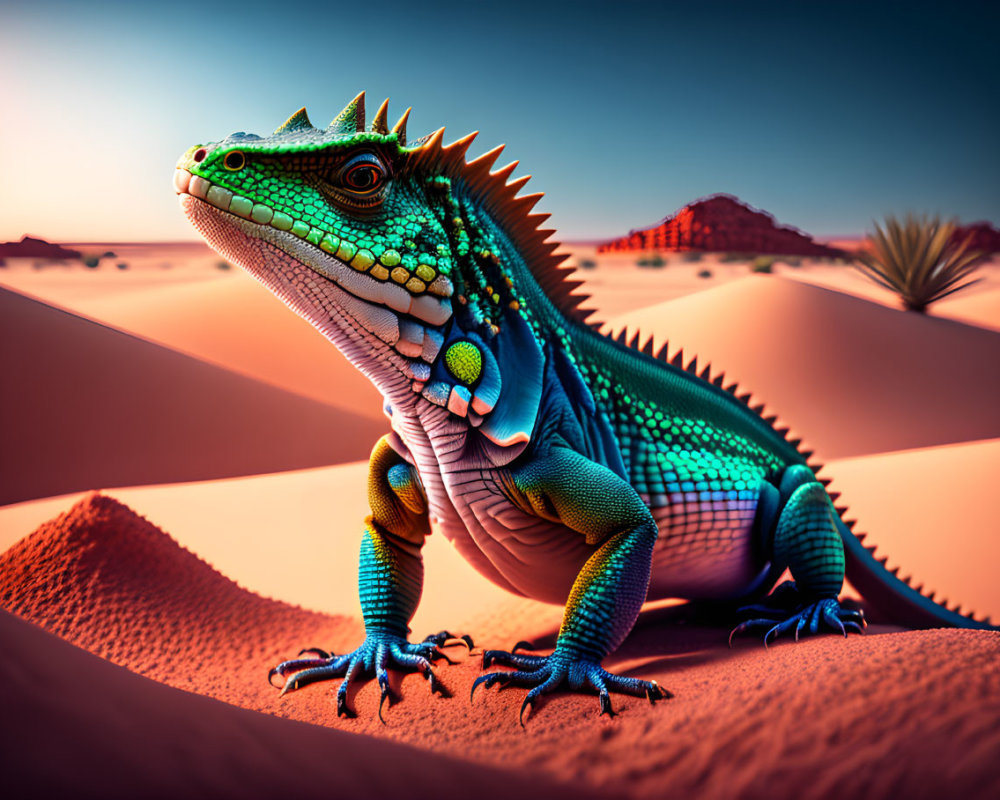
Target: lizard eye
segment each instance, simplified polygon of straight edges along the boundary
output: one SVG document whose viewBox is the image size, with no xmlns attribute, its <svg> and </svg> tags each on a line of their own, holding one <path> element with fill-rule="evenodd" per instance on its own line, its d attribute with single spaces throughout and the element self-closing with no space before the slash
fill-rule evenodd
<svg viewBox="0 0 1000 800">
<path fill-rule="evenodd" d="M 223 164 L 226 169 L 230 171 L 240 171 L 245 165 L 246 159 L 243 153 L 238 150 L 233 150 L 226 154 L 223 160 Z"/>
<path fill-rule="evenodd" d="M 374 154 L 364 153 L 356 156 L 347 162 L 341 170 L 340 181 L 343 188 L 356 195 L 369 196 L 377 192 L 384 186 L 387 176 L 385 168 Z"/>
</svg>

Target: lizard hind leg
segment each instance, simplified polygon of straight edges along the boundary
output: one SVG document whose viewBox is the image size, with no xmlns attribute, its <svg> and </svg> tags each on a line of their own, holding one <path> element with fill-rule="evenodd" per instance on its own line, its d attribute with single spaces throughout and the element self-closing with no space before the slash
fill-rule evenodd
<svg viewBox="0 0 1000 800">
<path fill-rule="evenodd" d="M 862 612 L 841 607 L 838 596 L 843 583 L 845 566 L 843 546 L 837 525 L 837 514 L 822 484 L 814 479 L 810 471 L 808 480 L 796 472 L 788 476 L 782 488 L 789 493 L 780 513 L 773 539 L 771 557 L 776 566 L 789 568 L 795 580 L 782 583 L 764 602 L 741 610 L 754 615 L 735 628 L 730 635 L 730 645 L 735 635 L 749 631 L 765 631 L 764 644 L 783 634 L 792 633 L 797 641 L 802 633 L 816 634 L 823 630 L 836 631 L 846 636 L 848 631 L 862 632 L 865 622 Z M 793 488 L 787 485 L 793 481 L 799 484 Z"/>
</svg>

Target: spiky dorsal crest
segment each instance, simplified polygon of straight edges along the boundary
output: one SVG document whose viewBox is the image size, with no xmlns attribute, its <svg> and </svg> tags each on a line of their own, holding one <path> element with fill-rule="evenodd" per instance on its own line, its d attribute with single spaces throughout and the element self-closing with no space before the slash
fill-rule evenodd
<svg viewBox="0 0 1000 800">
<path fill-rule="evenodd" d="M 529 267 L 535 279 L 549 298 L 567 318 L 583 323 L 593 312 L 580 306 L 588 297 L 573 293 L 583 282 L 569 279 L 574 270 L 564 264 L 569 255 L 556 253 L 560 244 L 549 240 L 555 231 L 539 227 L 550 215 L 531 211 L 542 197 L 542 193 L 517 195 L 532 176 L 524 176 L 511 181 L 510 176 L 519 164 L 516 160 L 496 170 L 492 170 L 505 146 L 501 145 L 473 159 L 466 161 L 466 154 L 476 132 L 444 145 L 444 128 L 440 128 L 418 143 L 413 164 L 415 168 L 437 171 L 452 179 L 464 182 L 473 195 L 507 232 Z"/>
<path fill-rule="evenodd" d="M 665 340 L 658 349 L 654 349 L 654 337 L 645 335 L 638 328 L 633 331 L 627 325 L 615 333 L 613 328 L 605 330 L 603 325 L 601 329 L 607 338 L 618 344 L 652 359 L 674 367 L 713 385 L 731 395 L 761 419 L 783 439 L 791 445 L 806 461 L 808 466 L 817 474 L 822 468 L 822 464 L 808 463 L 815 451 L 802 448 L 802 440 L 798 438 L 789 438 L 790 428 L 786 426 L 776 427 L 778 415 L 767 413 L 766 404 L 758 402 L 751 405 L 752 394 L 741 390 L 737 382 L 726 383 L 724 372 L 714 373 L 709 362 L 700 367 L 697 355 L 687 359 L 682 348 L 671 354 L 669 342 Z"/>
</svg>

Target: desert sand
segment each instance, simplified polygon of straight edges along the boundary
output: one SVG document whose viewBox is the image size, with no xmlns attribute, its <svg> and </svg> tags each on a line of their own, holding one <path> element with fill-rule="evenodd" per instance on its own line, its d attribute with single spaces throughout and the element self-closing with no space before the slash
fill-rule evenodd
<svg viewBox="0 0 1000 800">
<path fill-rule="evenodd" d="M 697 353 L 701 367 L 710 362 L 754 396 L 752 402 L 765 401 L 769 413 L 774 413 L 824 459 L 1000 436 L 1000 419 L 995 400 L 1000 393 L 1000 333 L 954 321 L 895 310 L 814 285 L 768 275 L 745 277 L 716 288 L 610 318 L 604 328 L 609 331 L 642 331 L 658 348 L 669 339 L 671 358 L 679 348 L 691 357 Z"/>
<path fill-rule="evenodd" d="M 540 773 L 561 782 L 580 782 L 610 795 L 731 797 L 939 796 L 942 786 L 962 797 L 992 797 L 1000 786 L 995 764 L 1000 738 L 995 722 L 1000 708 L 999 636 L 986 632 L 935 631 L 869 634 L 844 640 L 834 636 L 764 648 L 756 641 L 740 642 L 733 651 L 725 648 L 725 629 L 686 615 L 684 607 L 648 612 L 610 664 L 631 674 L 665 681 L 677 697 L 652 707 L 635 698 L 616 698 L 617 718 L 597 719 L 594 697 L 559 695 L 542 704 L 523 731 L 516 723 L 517 692 L 483 692 L 471 706 L 467 695 L 478 670 L 475 655 L 437 670 L 454 697 L 431 697 L 422 677 L 407 675 L 393 687 L 404 699 L 386 711 L 386 726 L 376 720 L 377 688 L 368 680 L 350 698 L 360 715 L 354 720 L 336 718 L 329 686 L 315 685 L 282 698 L 262 678 L 274 660 L 294 654 L 303 642 L 322 643 L 340 650 L 353 646 L 362 632 L 357 619 L 308 612 L 244 591 L 117 501 L 91 494 L 74 508 L 0 556 L 0 598 L 6 608 L 69 641 L 154 680 L 254 710 L 419 746 L 424 750 L 503 768 L 527 780 Z M 85 730 L 97 714 L 99 731 L 114 731 L 122 715 L 121 694 L 139 707 L 163 703 L 152 686 L 108 680 L 117 702 L 112 715 L 71 693 L 56 742 L 64 748 L 73 722 Z M 543 630 L 530 611 L 512 606 L 504 611 L 542 646 L 550 645 L 555 629 Z M 330 757 L 349 772 L 373 769 L 380 753 L 374 745 L 353 758 L 343 750 Z M 51 708 L 52 698 L 20 678 L 20 708 L 34 717 L 39 700 Z M 237 764 L 246 739 L 282 736 L 261 726 L 249 726 L 235 742 Z M 7 629 L 17 651 L 40 646 L 27 628 Z M 63 688 L 66 674 L 45 661 L 39 680 Z M 137 759 L 136 748 L 110 742 L 105 759 Z M 174 726 L 197 725 L 204 737 L 211 729 L 188 719 L 181 705 L 171 706 Z M 42 780 L 50 766 L 21 761 L 18 774 Z M 256 766 L 273 780 L 280 774 L 280 756 Z M 193 757 L 188 741 L 171 753 L 180 762 Z M 418 787 L 415 796 L 435 796 L 439 788 Z M 223 733 L 240 721 L 219 721 Z M 209 759 L 197 749 L 197 764 Z M 488 771 L 472 780 L 492 780 Z"/>
<path fill-rule="evenodd" d="M 378 401 L 332 348 L 245 277 L 190 260 L 165 270 L 149 248 L 145 268 L 123 272 L 7 270 L 2 276 L 0 361 L 23 391 L 6 394 L 2 411 L 4 508 L 0 508 L 0 606 L 48 632 L 3 615 L 5 700 L 22 729 L 4 769 L 24 785 L 88 796 L 131 796 L 139 779 L 169 795 L 264 796 L 322 785 L 355 797 L 363 781 L 382 781 L 374 791 L 400 793 L 395 775 L 413 776 L 411 797 L 437 796 L 446 791 L 586 796 L 809 797 L 995 797 L 1000 791 L 1000 635 L 988 632 L 914 631 L 872 625 L 865 636 L 825 637 L 764 648 L 756 640 L 725 644 L 730 623 L 675 604 L 648 608 L 610 667 L 659 681 L 677 696 L 658 705 L 616 696 L 616 718 L 598 718 L 596 697 L 564 694 L 548 699 L 521 730 L 515 718 L 523 691 L 469 693 L 480 655 L 448 650 L 458 664 L 437 671 L 454 697 L 432 697 L 420 676 L 394 677 L 402 699 L 378 723 L 375 683 L 361 680 L 351 696 L 358 719 L 337 719 L 328 684 L 281 697 L 263 680 L 269 666 L 311 644 L 342 651 L 358 645 L 362 630 L 354 583 L 367 451 L 385 427 Z M 579 272 L 609 327 L 636 326 L 711 358 L 808 439 L 852 516 L 893 563 L 965 606 L 1000 619 L 995 581 L 1000 531 L 984 485 L 1000 475 L 1000 419 L 995 412 L 1000 294 L 990 282 L 946 303 L 966 308 L 964 319 L 897 313 L 887 292 L 867 298 L 858 275 L 832 290 L 821 263 L 776 268 L 777 275 L 748 277 L 748 267 L 706 256 L 713 278 L 696 276 L 707 264 L 672 261 L 663 270 L 637 269 L 633 259 Z M 520 638 L 551 648 L 562 610 L 513 597 L 479 577 L 438 534 L 425 547 L 425 594 L 413 627 L 417 637 L 445 628 L 472 635 L 480 647 L 508 647 Z M 349 732 L 302 727 L 266 714 Z"/>
<path fill-rule="evenodd" d="M 6 454 L 0 486 L 0 502 L 6 503 L 105 485 L 131 485 L 190 480 L 300 468 L 366 457 L 374 440 L 388 429 L 388 423 L 294 394 L 72 314 L 11 291 L 0 289 L 0 368 L 15 391 L 5 391 L 0 400 L 0 417 L 5 421 L 0 448 Z"/>
</svg>

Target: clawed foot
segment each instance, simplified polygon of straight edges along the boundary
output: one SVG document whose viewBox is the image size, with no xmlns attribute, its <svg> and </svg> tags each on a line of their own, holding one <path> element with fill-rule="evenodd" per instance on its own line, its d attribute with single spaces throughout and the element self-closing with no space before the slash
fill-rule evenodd
<svg viewBox="0 0 1000 800">
<path fill-rule="evenodd" d="M 269 671 L 267 680 L 274 685 L 272 678 L 276 675 L 283 679 L 280 696 L 317 681 L 344 678 L 337 692 L 337 716 L 353 717 L 357 715 L 347 706 L 347 691 L 352 680 L 358 673 L 375 675 L 381 691 L 378 715 L 384 725 L 383 707 L 387 699 L 394 699 L 389 684 L 387 669 L 391 668 L 406 672 L 419 671 L 427 680 L 432 692 L 445 696 L 451 696 L 435 674 L 432 667 L 433 661 L 440 658 L 454 664 L 439 648 L 463 643 L 470 651 L 474 644 L 469 636 L 456 637 L 445 631 L 428 637 L 420 643 L 411 644 L 403 637 L 385 633 L 369 634 L 361 647 L 351 653 L 335 655 L 318 648 L 308 648 L 300 651 L 299 658 L 283 662 Z M 300 658 L 309 653 L 313 658 Z"/>
<path fill-rule="evenodd" d="M 796 642 L 803 633 L 814 635 L 823 630 L 840 632 L 846 639 L 849 630 L 862 634 L 867 625 L 862 611 L 842 608 L 837 598 L 825 598 L 811 603 L 802 601 L 801 596 L 791 580 L 780 586 L 760 604 L 746 607 L 739 610 L 754 616 L 733 629 L 729 637 L 730 648 L 735 636 L 746 632 L 765 631 L 764 642 L 766 648 L 771 639 L 794 630 L 794 635 Z"/>
<path fill-rule="evenodd" d="M 651 703 L 674 696 L 655 682 L 620 676 L 607 672 L 597 662 L 589 661 L 556 651 L 548 656 L 536 656 L 516 652 L 531 645 L 520 641 L 511 651 L 484 651 L 483 656 L 483 668 L 497 664 L 516 668 L 511 672 L 495 672 L 480 676 L 474 681 L 470 695 L 471 700 L 479 684 L 488 688 L 496 684 L 502 689 L 510 687 L 524 687 L 530 689 L 521 706 L 519 720 L 523 728 L 525 710 L 531 710 L 542 695 L 564 688 L 577 690 L 585 686 L 595 690 L 599 694 L 600 714 L 614 715 L 610 697 L 612 691 L 635 696 L 646 696 Z"/>
</svg>

